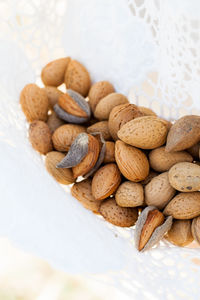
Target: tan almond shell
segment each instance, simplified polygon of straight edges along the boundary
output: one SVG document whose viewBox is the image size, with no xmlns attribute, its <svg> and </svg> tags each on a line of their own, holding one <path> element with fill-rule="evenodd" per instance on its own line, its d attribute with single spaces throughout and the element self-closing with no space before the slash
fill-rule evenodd
<svg viewBox="0 0 200 300">
<path fill-rule="evenodd" d="M 129 181 L 124 181 L 119 187 L 115 195 L 115 199 L 118 205 L 124 207 L 135 207 L 143 205 L 144 201 L 144 193 L 143 186 L 139 183 L 137 183 Z"/>
<path fill-rule="evenodd" d="M 53 86 L 47 86 L 42 89 L 46 92 L 49 102 L 50 109 L 53 109 L 54 105 L 57 104 L 58 100 L 61 95 L 63 95 L 63 92 L 61 91 L 57 88 Z"/>
<path fill-rule="evenodd" d="M 92 180 L 91 179 L 87 179 L 76 183 L 72 186 L 71 191 L 72 196 L 76 198 L 85 208 L 90 210 L 94 212 L 94 213 L 98 213 L 101 203 L 101 201 L 98 201 L 93 197 L 91 187 Z"/>
<path fill-rule="evenodd" d="M 108 120 L 109 116 L 110 113 L 113 108 L 119 105 L 129 103 L 127 97 L 122 94 L 118 93 L 112 93 L 108 95 L 100 100 L 96 107 L 95 112 L 94 110 L 94 115 L 97 119 L 102 120 Z"/>
<path fill-rule="evenodd" d="M 163 172 L 167 171 L 175 164 L 179 162 L 192 162 L 193 160 L 192 156 L 188 153 L 186 151 L 174 152 L 166 152 L 165 150 L 165 146 L 164 146 L 157 148 L 150 151 L 149 156 L 149 161 L 151 168 L 158 172 Z"/>
<path fill-rule="evenodd" d="M 121 141 L 117 141 L 115 144 L 115 156 L 116 162 L 121 172 L 124 176 L 126 178 L 131 181 L 136 182 L 142 181 L 143 180 L 148 176 L 149 172 L 149 165 L 148 160 L 146 156 L 141 150 L 126 144 L 125 143 Z"/>
<path fill-rule="evenodd" d="M 101 81 L 94 83 L 91 87 L 89 91 L 88 98 L 89 96 L 89 102 L 92 112 L 94 113 L 95 110 L 97 105 L 101 99 L 114 92 L 115 92 L 115 90 L 113 86 L 110 82 L 106 81 Z"/>
<path fill-rule="evenodd" d="M 112 140 L 112 138 L 109 131 L 108 126 L 108 121 L 101 121 L 99 122 L 98 122 L 88 127 L 87 130 L 88 133 L 93 133 L 100 132 L 105 140 L 107 141 L 108 140 Z"/>
<path fill-rule="evenodd" d="M 103 201 L 100 207 L 100 213 L 104 218 L 107 221 L 111 223 L 116 226 L 125 227 L 129 227 L 134 225 L 137 220 L 138 216 L 138 212 L 137 208 L 132 208 L 122 207 L 118 206 L 114 198 L 110 198 L 110 199 Z"/>
<path fill-rule="evenodd" d="M 86 132 L 86 128 L 82 126 L 78 125 L 70 124 L 65 124 L 56 129 L 52 137 L 54 148 L 59 151 L 64 152 L 68 151 L 73 141 L 74 141 L 78 134 L 83 133 L 81 132 Z"/>
<path fill-rule="evenodd" d="M 187 151 L 191 154 L 194 159 L 195 160 L 199 160 L 200 158 L 200 142 L 187 149 Z"/>
<path fill-rule="evenodd" d="M 188 193 L 180 193 L 173 198 L 167 205 L 164 210 L 164 214 L 173 216 L 176 219 L 191 219 L 200 215 L 200 192 L 190 192 Z"/>
<path fill-rule="evenodd" d="M 42 70 L 41 74 L 41 78 L 45 86 L 54 86 L 56 87 L 60 85 L 64 82 L 64 78 L 65 72 L 69 64 L 70 60 L 70 58 L 68 57 L 63 58 L 57 59 L 48 63 Z"/>
<path fill-rule="evenodd" d="M 186 246 L 192 242 L 193 240 L 193 238 L 191 230 L 191 220 L 175 220 L 174 218 L 173 223 L 171 228 L 168 232 L 165 238 L 174 245 L 182 247 Z"/>
<path fill-rule="evenodd" d="M 152 109 L 142 106 L 138 106 L 138 108 L 144 115 L 145 116 L 157 116 L 157 115 Z"/>
<path fill-rule="evenodd" d="M 192 235 L 195 240 L 199 245 L 200 243 L 200 217 L 197 217 L 193 219 L 191 229 L 192 231 Z"/>
<path fill-rule="evenodd" d="M 47 124 L 52 134 L 56 129 L 65 124 L 65 122 L 63 120 L 59 119 L 55 112 L 53 110 L 51 114 L 51 115 L 48 116 Z"/>
<path fill-rule="evenodd" d="M 168 172 L 164 172 L 153 178 L 145 187 L 145 203 L 149 206 L 154 206 L 158 208 L 159 209 L 163 209 L 174 196 L 176 192 L 176 190 L 170 185 L 168 177 Z"/>
<path fill-rule="evenodd" d="M 104 163 L 108 163 L 115 162 L 115 143 L 110 141 L 108 141 L 104 144 L 106 144 L 106 148 L 104 160 Z"/>
<path fill-rule="evenodd" d="M 116 164 L 112 163 L 110 163 L 98 169 L 98 170 L 95 174 L 92 181 L 92 193 L 95 199 L 98 200 L 102 200 L 107 198 L 115 192 L 120 184 L 121 180 L 121 175 L 119 170 Z"/>
<path fill-rule="evenodd" d="M 49 102 L 45 91 L 37 86 L 36 84 L 27 84 L 22 90 L 20 96 L 20 102 L 22 110 L 24 113 L 28 122 L 32 122 L 36 120 L 46 121 L 47 119 L 47 115 L 49 107 Z"/>
<path fill-rule="evenodd" d="M 56 166 L 65 156 L 64 154 L 56 151 L 52 151 L 47 154 L 45 160 L 45 165 L 47 170 L 54 178 L 59 183 L 67 185 L 73 183 L 74 181 L 72 170 L 70 168 L 64 169 L 60 169 L 56 168 Z"/>
<path fill-rule="evenodd" d="M 177 190 L 182 192 L 186 192 L 199 191 L 200 189 L 200 166 L 196 164 L 188 162 L 182 162 L 175 164 L 169 171 L 169 181 L 171 185 L 172 186 Z"/>
<path fill-rule="evenodd" d="M 121 127 L 121 128 L 118 132 L 118 136 L 121 140 L 130 145 L 143 149 L 153 149 L 161 146 L 165 143 L 168 131 L 167 124 L 165 121 L 155 116 L 144 116 L 142 117 L 136 118 L 130 121 Z"/>
<path fill-rule="evenodd" d="M 154 170 L 150 170 L 149 174 L 148 175 L 145 179 L 140 182 L 143 186 L 147 185 L 153 178 L 159 175 L 158 173 L 153 171 Z"/>
<path fill-rule="evenodd" d="M 110 113 L 108 123 L 109 130 L 111 135 L 114 140 L 118 140 L 118 136 L 117 134 L 121 127 L 129 121 L 139 117 L 143 116 L 143 115 L 138 109 L 136 105 L 127 103 L 129 104 L 124 104 L 114 107 Z"/>
<path fill-rule="evenodd" d="M 88 95 L 88 92 L 90 88 L 91 83 L 90 76 L 86 68 L 79 62 L 75 60 L 71 60 L 68 65 L 67 69 L 66 69 L 64 81 L 67 89 L 70 89 L 75 91 L 82 95 L 84 97 Z"/>
<path fill-rule="evenodd" d="M 50 130 L 48 126 L 45 122 L 41 121 L 35 121 L 31 123 L 30 122 L 29 131 L 29 139 L 34 149 L 42 154 L 46 154 L 51 151 L 52 151 L 53 147 L 52 142 L 52 136 Z"/>
</svg>

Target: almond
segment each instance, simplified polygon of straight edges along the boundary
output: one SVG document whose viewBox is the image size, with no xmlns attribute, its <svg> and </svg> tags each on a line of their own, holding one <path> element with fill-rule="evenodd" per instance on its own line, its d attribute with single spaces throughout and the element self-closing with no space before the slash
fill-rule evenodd
<svg viewBox="0 0 200 300">
<path fill-rule="evenodd" d="M 69 89 L 73 90 L 77 92 L 83 96 L 87 96 L 91 84 L 90 77 L 90 76 L 86 68 L 79 62 L 75 60 L 71 60 L 68 65 L 67 69 L 66 69 L 64 81 L 66 85 L 66 88 Z"/>
<path fill-rule="evenodd" d="M 144 116 L 132 120 L 127 123 L 121 127 L 121 128 L 118 132 L 118 136 L 121 140 L 130 145 L 143 149 L 153 149 L 161 146 L 165 143 L 168 130 L 167 125 L 165 121 L 157 117 L 153 116 Z"/>
<path fill-rule="evenodd" d="M 51 115 L 48 116 L 47 124 L 52 134 L 58 127 L 59 127 L 65 124 L 63 120 L 59 119 L 55 112 L 52 111 Z"/>
<path fill-rule="evenodd" d="M 170 153 L 165 151 L 165 146 L 152 150 L 149 154 L 149 160 L 151 168 L 152 168 L 156 171 L 161 172 L 167 171 L 175 164 L 179 162 L 192 162 L 193 160 L 192 156 L 188 153 L 186 151 L 174 152 L 170 152 Z"/>
<path fill-rule="evenodd" d="M 115 198 L 118 205 L 124 207 L 135 207 L 143 205 L 144 201 L 144 194 L 143 187 L 140 183 L 136 183 L 129 181 L 124 181 L 119 187 L 116 193 Z"/>
<path fill-rule="evenodd" d="M 115 162 L 115 143 L 113 142 L 107 141 L 106 144 L 106 148 L 104 160 L 104 163 L 108 163 Z"/>
<path fill-rule="evenodd" d="M 74 182 L 73 174 L 71 169 L 60 169 L 56 168 L 57 164 L 63 159 L 65 155 L 62 153 L 54 151 L 47 153 L 45 160 L 45 165 L 48 172 L 53 176 L 55 180 L 62 184 L 66 184 L 64 185 L 70 184 Z"/>
<path fill-rule="evenodd" d="M 61 58 L 53 61 L 49 63 L 42 69 L 41 76 L 44 85 L 49 86 L 56 86 L 56 87 L 60 85 L 64 82 L 64 78 L 65 72 L 70 61 L 70 58 L 68 57 L 64 58 Z"/>
<path fill-rule="evenodd" d="M 148 175 L 145 179 L 140 182 L 143 186 L 148 184 L 153 178 L 159 175 L 158 173 L 151 170 L 150 171 Z"/>
<path fill-rule="evenodd" d="M 76 198 L 85 208 L 90 210 L 94 212 L 94 213 L 98 213 L 101 203 L 101 201 L 95 200 L 95 199 L 92 194 L 91 185 L 91 179 L 87 179 L 80 182 L 76 183 L 72 186 L 71 191 L 72 196 Z"/>
<path fill-rule="evenodd" d="M 191 229 L 192 231 L 192 235 L 195 240 L 199 245 L 200 243 L 200 217 L 197 217 L 193 219 Z"/>
<path fill-rule="evenodd" d="M 142 112 L 144 116 L 157 116 L 155 112 L 151 109 L 146 107 L 140 106 L 138 106 L 138 109 Z"/>
<path fill-rule="evenodd" d="M 191 230 L 191 220 L 173 220 L 173 223 L 171 228 L 168 232 L 166 238 L 167 240 L 177 246 L 183 247 L 189 244 L 193 241 L 193 238 Z"/>
<path fill-rule="evenodd" d="M 170 130 L 167 138 L 166 149 L 167 152 L 179 151 L 184 150 L 191 147 L 196 144 L 200 141 L 200 116 L 193 115 L 189 115 L 181 118 L 174 123 Z"/>
<path fill-rule="evenodd" d="M 48 126 L 45 122 L 41 121 L 35 121 L 31 123 L 29 129 L 29 139 L 31 143 L 33 148 L 42 154 L 46 154 L 51 151 L 52 151 L 52 143 L 51 134 L 50 130 Z"/>
<path fill-rule="evenodd" d="M 108 126 L 108 121 L 101 121 L 99 122 L 98 122 L 94 124 L 93 125 L 88 127 L 87 130 L 88 133 L 93 133 L 100 132 L 105 140 L 111 140 L 112 138 L 109 131 Z"/>
<path fill-rule="evenodd" d="M 20 103 L 23 111 L 26 117 L 28 122 L 33 122 L 31 121 L 37 120 L 46 121 L 47 119 L 47 115 L 49 107 L 49 102 L 45 91 L 37 86 L 36 84 L 27 84 L 23 89 L 21 92 L 20 97 Z"/>
<path fill-rule="evenodd" d="M 110 113 L 113 108 L 119 105 L 128 103 L 129 102 L 127 98 L 123 95 L 118 93 L 112 93 L 101 99 L 100 100 L 96 107 L 95 112 L 94 110 L 94 115 L 97 119 L 102 120 L 108 120 L 109 116 Z"/>
<path fill-rule="evenodd" d="M 86 131 L 85 127 L 78 125 L 70 124 L 66 124 L 56 129 L 52 136 L 53 144 L 56 150 L 63 152 L 64 152 L 68 151 L 73 141 L 74 141 L 78 134 L 79 134 Z"/>
<path fill-rule="evenodd" d="M 170 215 L 177 219 L 191 219 L 200 215 L 200 192 L 190 192 L 188 193 L 180 193 L 173 198 L 164 209 L 164 214 L 166 215 Z"/>
<path fill-rule="evenodd" d="M 113 224 L 114 225 L 122 227 L 129 227 L 134 225 L 137 220 L 138 216 L 138 212 L 136 208 L 127 208 L 118 206 L 114 198 L 113 198 L 103 201 L 100 207 L 100 212 L 102 216 L 103 216 L 105 220 Z"/>
<path fill-rule="evenodd" d="M 187 150 L 192 156 L 194 160 L 199 160 L 200 158 L 200 143 L 198 143 L 187 149 Z"/>
<path fill-rule="evenodd" d="M 197 165 L 189 162 L 182 162 L 174 165 L 169 171 L 169 181 L 172 186 L 177 190 L 183 192 L 189 192 L 196 191 L 200 190 L 200 166 Z"/>
<path fill-rule="evenodd" d="M 163 209 L 167 204 L 174 196 L 176 192 L 174 188 L 170 185 L 168 177 L 168 172 L 165 172 L 153 178 L 145 187 L 145 203 L 149 206 L 154 206 L 158 208 L 159 209 Z"/>
<path fill-rule="evenodd" d="M 104 166 L 99 169 L 95 174 L 92 181 L 92 193 L 96 200 L 101 200 L 105 199 L 114 193 L 118 187 L 121 181 L 121 175 L 119 170 L 116 164 L 112 163 Z"/>
<path fill-rule="evenodd" d="M 136 148 L 126 144 L 125 143 L 121 141 L 117 141 L 115 145 L 115 158 L 118 166 L 122 174 L 128 179 L 134 182 L 138 182 L 143 180 L 148 176 L 149 172 L 149 165 L 148 160 L 145 154 L 140 150 Z"/>
<path fill-rule="evenodd" d="M 42 89 L 46 92 L 49 102 L 50 108 L 53 109 L 54 105 L 57 104 L 58 100 L 61 95 L 63 95 L 63 92 L 56 88 L 57 87 L 51 86 L 47 86 L 44 88 Z"/>
<path fill-rule="evenodd" d="M 106 81 L 100 81 L 98 82 L 97 82 L 91 86 L 88 97 L 89 97 L 89 100 L 90 106 L 94 114 L 94 112 L 96 107 L 100 100 L 109 94 L 114 92 L 115 91 L 113 86 L 110 82 Z"/>
</svg>

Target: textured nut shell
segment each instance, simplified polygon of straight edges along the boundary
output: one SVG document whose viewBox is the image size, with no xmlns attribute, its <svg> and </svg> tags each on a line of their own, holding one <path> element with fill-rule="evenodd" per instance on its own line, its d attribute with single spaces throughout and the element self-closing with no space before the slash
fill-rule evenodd
<svg viewBox="0 0 200 300">
<path fill-rule="evenodd" d="M 173 198 L 164 209 L 164 214 L 166 215 L 170 215 L 177 219 L 191 219 L 200 215 L 200 192 L 190 192 L 188 193 L 180 193 Z"/>
<path fill-rule="evenodd" d="M 166 237 L 165 237 L 167 240 L 175 245 L 182 247 L 183 247 L 189 244 L 193 241 L 193 238 L 191 230 L 191 220 L 173 220 L 173 223 L 171 228 L 168 232 Z"/>
<path fill-rule="evenodd" d="M 144 180 L 140 182 L 142 185 L 147 185 L 152 179 L 158 175 L 160 175 L 158 173 L 151 170 L 150 171 L 148 175 Z"/>
<path fill-rule="evenodd" d="M 76 116 L 68 113 L 64 110 L 57 104 L 54 106 L 54 110 L 55 112 L 58 116 L 58 117 L 68 123 L 75 124 L 82 124 L 87 122 L 89 118 L 79 117 Z"/>
<path fill-rule="evenodd" d="M 143 205 L 144 201 L 144 194 L 143 187 L 140 183 L 136 183 L 129 181 L 125 181 L 127 182 L 123 182 L 119 187 L 115 195 L 115 198 L 118 205 L 124 207 L 135 207 Z"/>
<path fill-rule="evenodd" d="M 31 143 L 33 148 L 42 154 L 45 154 L 51 151 L 52 151 L 53 146 L 52 145 L 51 133 L 49 128 L 47 124 L 45 122 L 41 121 L 35 121 L 31 123 L 29 129 L 29 139 Z"/>
<path fill-rule="evenodd" d="M 65 155 L 62 153 L 54 151 L 47 153 L 45 160 L 45 165 L 48 172 L 53 176 L 55 180 L 62 184 L 70 184 L 74 182 L 73 174 L 71 169 L 60 169 L 56 168 L 56 165 L 63 159 Z"/>
<path fill-rule="evenodd" d="M 185 149 L 189 148 L 194 145 L 200 141 L 200 116 L 193 115 L 189 115 L 181 118 L 174 123 L 170 130 L 167 138 L 166 149 L 168 152 L 185 150 Z"/>
<path fill-rule="evenodd" d="M 70 58 L 68 57 L 64 58 L 61 58 L 53 61 L 49 63 L 42 69 L 41 76 L 44 85 L 49 86 L 57 86 L 61 85 L 64 81 L 64 77 L 66 69 L 70 61 Z"/>
<path fill-rule="evenodd" d="M 59 106 L 64 110 L 70 114 L 75 115 L 73 116 L 83 117 L 87 118 L 87 116 L 86 112 L 82 109 L 80 107 L 75 101 L 75 100 L 71 98 L 68 94 L 64 94 L 59 98 L 58 102 Z"/>
<path fill-rule="evenodd" d="M 149 164 L 146 155 L 140 150 L 136 148 L 126 144 L 125 143 L 121 141 L 117 141 L 115 145 L 115 158 L 118 166 L 122 174 L 128 179 L 134 182 L 138 182 L 143 180 L 148 176 L 149 172 Z"/>
<path fill-rule="evenodd" d="M 86 131 L 85 127 L 78 125 L 70 124 L 66 124 L 56 129 L 52 136 L 53 144 L 56 150 L 63 152 L 64 152 L 68 151 L 72 143 L 79 133 L 86 132 Z"/>
<path fill-rule="evenodd" d="M 61 118 L 60 120 L 54 111 L 52 111 L 51 115 L 48 116 L 47 125 L 48 125 L 51 132 L 52 133 L 59 127 L 65 124 L 63 120 L 62 122 Z"/>
<path fill-rule="evenodd" d="M 104 163 L 108 163 L 115 162 L 115 143 L 113 142 L 107 141 L 106 144 L 106 148 L 104 160 Z"/>
<path fill-rule="evenodd" d="M 58 100 L 61 95 L 63 95 L 63 92 L 56 88 L 57 87 L 51 86 L 47 86 L 44 88 L 43 89 L 46 93 L 49 101 L 49 105 L 52 110 L 54 106 L 56 103 L 57 105 Z"/>
<path fill-rule="evenodd" d="M 103 201 L 100 207 L 100 213 L 105 219 L 107 221 L 117 226 L 124 227 L 129 227 L 134 225 L 137 220 L 138 216 L 138 210 L 135 208 L 127 208 L 118 206 L 114 198 L 113 198 Z"/>
<path fill-rule="evenodd" d="M 168 130 L 167 125 L 165 121 L 157 117 L 153 116 L 143 116 L 145 117 L 140 117 L 130 121 L 121 127 L 121 128 L 118 132 L 118 137 L 123 141 L 133 146 L 144 149 L 153 149 L 159 147 L 165 143 Z"/>
<path fill-rule="evenodd" d="M 23 111 L 27 119 L 27 121 L 32 122 L 32 121 L 37 120 L 46 121 L 47 119 L 47 115 L 49 107 L 49 102 L 45 91 L 37 86 L 36 84 L 29 84 L 25 86 L 21 92 L 20 97 L 20 103 Z"/>
<path fill-rule="evenodd" d="M 168 171 L 173 165 L 179 162 L 192 162 L 193 160 L 192 156 L 188 153 L 186 151 L 174 152 L 170 152 L 170 153 L 165 151 L 165 146 L 152 150 L 149 154 L 149 161 L 151 168 L 155 170 L 155 171 L 162 172 Z"/>
<path fill-rule="evenodd" d="M 121 175 L 119 170 L 116 164 L 112 163 L 104 166 L 99 169 L 95 174 L 92 181 L 92 193 L 96 200 L 100 200 L 105 199 L 114 193 L 120 184 L 121 180 Z"/>
<path fill-rule="evenodd" d="M 174 196 L 176 192 L 174 188 L 170 185 L 168 177 L 168 172 L 165 172 L 153 178 L 145 187 L 145 203 L 149 206 L 154 206 L 158 208 L 159 209 L 163 209 L 167 204 Z"/>
<path fill-rule="evenodd" d="M 91 179 L 87 179 L 80 182 L 76 183 L 72 186 L 71 191 L 72 196 L 76 198 L 85 208 L 90 210 L 98 214 L 101 203 L 101 201 L 98 201 L 93 197 L 91 187 Z"/>
<path fill-rule="evenodd" d="M 144 115 L 145 116 L 157 116 L 157 114 L 151 109 L 146 107 L 140 106 L 138 106 L 138 108 Z"/>
<path fill-rule="evenodd" d="M 93 112 L 94 113 L 96 107 L 100 100 L 106 96 L 114 92 L 115 91 L 113 86 L 110 82 L 106 81 L 100 81 L 98 82 L 97 82 L 91 86 L 88 97 L 89 97 L 89 101 L 91 109 Z"/>
<path fill-rule="evenodd" d="M 177 190 L 183 192 L 189 192 L 196 191 L 200 190 L 200 166 L 197 165 L 189 162 L 182 162 L 175 164 L 169 171 L 169 181 L 172 186 Z"/>
<path fill-rule="evenodd" d="M 108 121 L 101 121 L 99 122 L 98 122 L 88 127 L 87 130 L 88 133 L 93 133 L 100 132 L 105 140 L 111 140 L 112 138 L 109 131 L 108 126 Z"/>
<path fill-rule="evenodd" d="M 143 116 L 143 115 L 138 109 L 136 105 L 132 104 L 121 104 L 123 105 L 119 105 L 113 108 L 109 116 L 108 127 L 109 125 L 109 130 L 111 135 L 114 140 L 118 140 L 118 136 L 117 134 L 121 127 L 128 122 L 133 119 L 136 118 Z"/>
<path fill-rule="evenodd" d="M 196 242 L 200 244 L 200 217 L 197 217 L 193 219 L 191 228 L 192 232 L 192 235 Z"/>
<path fill-rule="evenodd" d="M 109 116 L 110 113 L 113 108 L 119 105 L 124 104 L 129 102 L 127 98 L 122 94 L 116 93 L 112 93 L 108 95 L 100 100 L 96 107 L 94 114 L 95 117 L 100 120 L 108 120 Z"/>
<path fill-rule="evenodd" d="M 90 76 L 87 70 L 82 64 L 75 60 L 71 60 L 68 65 L 65 75 L 64 81 L 66 85 L 66 88 L 69 89 L 73 90 L 79 93 L 83 96 L 87 96 L 90 86 L 91 82 L 90 80 Z"/>
<path fill-rule="evenodd" d="M 72 168 L 74 177 L 75 178 L 79 177 L 77 176 L 82 176 L 88 173 L 95 165 L 97 161 L 99 155 L 100 149 L 99 141 L 94 137 L 92 135 L 88 135 L 88 153 L 79 164 Z"/>
<path fill-rule="evenodd" d="M 187 149 L 187 151 L 191 154 L 194 159 L 195 160 L 199 160 L 200 158 L 200 143 L 199 143 L 197 144 L 196 144 L 193 146 Z"/>
</svg>

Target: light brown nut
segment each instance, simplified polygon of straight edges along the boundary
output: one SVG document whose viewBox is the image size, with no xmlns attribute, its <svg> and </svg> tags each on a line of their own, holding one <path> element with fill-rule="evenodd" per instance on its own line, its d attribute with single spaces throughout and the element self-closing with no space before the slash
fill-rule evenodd
<svg viewBox="0 0 200 300">
<path fill-rule="evenodd" d="M 193 219 L 191 229 L 192 231 L 192 235 L 195 240 L 199 245 L 200 243 L 200 217 L 197 217 Z"/>
<path fill-rule="evenodd" d="M 164 214 L 166 215 L 170 215 L 177 219 L 191 219 L 200 215 L 200 192 L 190 192 L 188 193 L 180 193 L 173 198 L 164 209 Z"/>
<path fill-rule="evenodd" d="M 195 160 L 199 160 L 200 158 L 200 142 L 187 149 L 187 151 L 191 154 L 194 159 Z"/>
<path fill-rule="evenodd" d="M 21 92 L 20 97 L 20 103 L 23 111 L 26 117 L 28 122 L 33 122 L 31 121 L 37 120 L 46 121 L 47 119 L 47 115 L 49 107 L 49 102 L 45 91 L 37 86 L 36 84 L 27 84 L 23 89 Z"/>
<path fill-rule="evenodd" d="M 47 125 L 48 125 L 51 132 L 52 133 L 59 127 L 65 124 L 63 120 L 62 122 L 61 118 L 60 120 L 54 111 L 52 111 L 51 115 L 48 116 Z"/>
<path fill-rule="evenodd" d="M 96 200 L 101 200 L 105 199 L 114 193 L 117 189 L 120 184 L 121 180 L 121 175 L 119 170 L 116 164 L 112 163 L 108 164 L 107 164 L 99 169 L 95 174 L 92 181 L 92 193 Z"/>
<path fill-rule="evenodd" d="M 53 61 L 49 63 L 42 69 L 41 76 L 44 85 L 49 86 L 56 86 L 56 87 L 60 85 L 64 82 L 64 78 L 65 72 L 69 64 L 70 60 L 69 56 L 65 58 L 61 58 Z"/>
<path fill-rule="evenodd" d="M 104 160 L 104 163 L 108 163 L 115 162 L 115 143 L 110 141 L 107 141 L 106 144 L 106 148 Z"/>
<path fill-rule="evenodd" d="M 182 162 L 175 164 L 169 171 L 169 181 L 171 185 L 172 186 L 177 190 L 183 192 L 189 192 L 196 191 L 200 190 L 200 166 L 197 165 L 193 163 L 187 162 Z"/>
<path fill-rule="evenodd" d="M 121 141 L 117 141 L 115 144 L 115 158 L 118 166 L 122 174 L 129 180 L 134 182 L 138 182 L 143 180 L 148 176 L 149 172 L 149 165 L 148 160 L 145 154 L 140 150 L 136 148 L 126 144 L 125 143 Z"/>
<path fill-rule="evenodd" d="M 186 151 L 174 152 L 170 152 L 170 153 L 165 151 L 165 146 L 163 146 L 152 150 L 149 154 L 149 161 L 151 168 L 155 170 L 155 171 L 162 172 L 167 171 L 175 164 L 179 162 L 192 162 L 193 160 L 192 156 L 188 153 Z"/>
<path fill-rule="evenodd" d="M 170 185 L 168 177 L 168 172 L 165 172 L 153 178 L 145 187 L 145 203 L 149 206 L 154 206 L 158 208 L 159 209 L 163 209 L 167 204 L 174 196 L 176 192 L 174 188 Z"/>
<path fill-rule="evenodd" d="M 157 117 L 153 116 L 144 116 L 132 120 L 127 123 L 121 127 L 121 128 L 118 132 L 118 137 L 123 141 L 126 143 L 139 148 L 144 149 L 153 149 L 161 146 L 165 143 L 167 135 L 168 130 L 167 127 L 167 123 L 163 120 Z"/>
<path fill-rule="evenodd" d="M 103 201 L 100 207 L 100 213 L 104 218 L 107 221 L 113 224 L 114 225 L 122 227 L 129 227 L 134 225 L 137 220 L 138 216 L 138 212 L 137 208 L 127 208 L 118 206 L 114 198 L 113 198 Z"/>
<path fill-rule="evenodd" d="M 66 85 L 66 88 L 69 89 L 73 90 L 77 92 L 83 96 L 87 96 L 90 86 L 91 85 L 90 76 L 86 68 L 79 62 L 75 60 L 71 60 L 68 65 L 67 69 L 66 69 L 64 81 Z"/>
<path fill-rule="evenodd" d="M 146 107 L 140 106 L 138 106 L 138 108 L 144 115 L 145 116 L 157 116 L 157 114 L 151 109 Z"/>
<path fill-rule="evenodd" d="M 57 87 L 51 86 L 47 86 L 42 89 L 46 92 L 49 102 L 50 108 L 53 109 L 54 105 L 57 104 L 58 100 L 61 95 L 63 95 L 63 92 L 56 88 Z"/>
<path fill-rule="evenodd" d="M 66 124 L 62 126 L 61 126 L 55 130 L 52 137 L 54 148 L 59 151 L 64 152 L 68 151 L 73 141 L 74 141 L 78 134 L 83 133 L 81 132 L 86 132 L 86 128 L 82 126 L 78 125 L 70 124 Z"/>
<path fill-rule="evenodd" d="M 118 205 L 124 207 L 135 207 L 143 205 L 144 201 L 144 194 L 143 187 L 140 183 L 136 183 L 129 181 L 124 181 L 119 187 L 115 195 L 115 198 Z"/>
<path fill-rule="evenodd" d="M 71 191 L 72 196 L 76 198 L 85 208 L 90 210 L 94 212 L 94 213 L 98 213 L 101 203 L 101 201 L 95 200 L 95 199 L 92 194 L 91 185 L 91 179 L 87 179 L 76 183 L 72 186 Z"/>
<path fill-rule="evenodd" d="M 168 134 L 166 146 L 166 151 L 168 152 L 179 151 L 187 149 L 196 144 L 200 141 L 200 116 L 193 115 L 189 115 L 181 118 L 174 123 L 170 130 Z"/>
<path fill-rule="evenodd" d="M 118 93 L 112 93 L 108 95 L 100 100 L 96 107 L 95 112 L 94 110 L 94 115 L 97 119 L 102 120 L 108 120 L 109 116 L 110 113 L 113 108 L 119 105 L 128 103 L 129 102 L 127 98 L 123 95 Z"/>
<path fill-rule="evenodd" d="M 137 250 L 142 251 L 142 252 L 153 247 L 155 245 L 163 238 L 167 231 L 171 228 L 172 222 L 172 218 L 171 216 L 165 219 L 163 214 L 156 209 L 156 207 L 152 206 L 147 206 L 141 213 L 136 224 L 135 233 L 135 243 Z"/>
<path fill-rule="evenodd" d="M 136 105 L 132 104 L 121 104 L 123 105 L 119 105 L 113 108 L 109 116 L 108 126 L 111 135 L 114 140 L 118 140 L 118 136 L 117 134 L 121 127 L 125 124 L 131 120 L 143 116 L 143 115 L 138 109 Z"/>
<path fill-rule="evenodd" d="M 140 182 L 143 186 L 148 184 L 153 178 L 159 175 L 158 173 L 151 170 L 150 171 L 148 175 L 145 179 Z"/>
<path fill-rule="evenodd" d="M 53 176 L 55 180 L 62 184 L 68 185 L 74 182 L 73 174 L 71 169 L 59 169 L 56 167 L 59 162 L 63 159 L 65 155 L 62 153 L 56 151 L 52 151 L 47 154 L 45 160 L 45 165 L 48 172 Z"/>
<path fill-rule="evenodd" d="M 111 140 L 112 138 L 109 131 L 108 126 L 108 121 L 101 121 L 99 122 L 98 122 L 88 127 L 87 130 L 88 133 L 93 133 L 100 132 L 105 140 Z"/>
<path fill-rule="evenodd" d="M 173 220 L 173 223 L 171 228 L 168 232 L 166 237 L 165 238 L 170 242 L 177 246 L 183 247 L 189 244 L 193 241 L 193 238 L 191 230 L 191 220 Z"/>
<path fill-rule="evenodd" d="M 31 123 L 29 129 L 29 139 L 34 149 L 42 154 L 47 154 L 48 152 L 52 151 L 53 148 L 52 143 L 51 134 L 50 130 L 48 126 L 45 122 L 41 121 L 35 121 Z"/>
<path fill-rule="evenodd" d="M 93 112 L 94 113 L 96 107 L 100 100 L 111 93 L 113 93 L 115 90 L 113 86 L 110 82 L 106 81 L 99 81 L 92 85 L 89 91 L 88 98 L 89 96 L 89 101 L 91 109 Z"/>
</svg>

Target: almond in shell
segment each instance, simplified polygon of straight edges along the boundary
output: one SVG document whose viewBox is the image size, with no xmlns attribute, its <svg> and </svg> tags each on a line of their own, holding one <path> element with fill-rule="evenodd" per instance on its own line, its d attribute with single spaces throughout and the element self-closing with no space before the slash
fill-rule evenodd
<svg viewBox="0 0 200 300">
<path fill-rule="evenodd" d="M 193 146 L 187 149 L 187 151 L 191 154 L 194 159 L 195 160 L 199 160 L 200 158 L 200 143 L 198 143 Z"/>
<path fill-rule="evenodd" d="M 151 109 L 146 107 L 140 106 L 138 106 L 138 108 L 144 115 L 145 116 L 157 116 L 155 112 Z"/>
<path fill-rule="evenodd" d="M 192 235 L 195 240 L 199 245 L 200 243 L 200 217 L 197 217 L 193 219 L 191 229 L 192 231 Z"/>
<path fill-rule="evenodd" d="M 193 238 L 191 230 L 191 220 L 173 220 L 173 223 L 171 228 L 168 232 L 166 237 L 165 237 L 168 241 L 177 246 L 182 247 L 186 246 L 189 244 L 193 241 Z"/>
<path fill-rule="evenodd" d="M 60 120 L 54 111 L 53 112 L 52 110 L 51 115 L 48 116 L 47 124 L 52 134 L 58 127 L 59 127 L 65 124 L 63 120 L 62 122 L 61 118 Z"/>
<path fill-rule="evenodd" d="M 63 92 L 56 88 L 57 87 L 51 86 L 47 86 L 42 89 L 46 92 L 49 102 L 50 109 L 53 109 L 54 105 L 57 104 L 58 100 L 61 95 L 63 95 Z"/>
<path fill-rule="evenodd" d="M 41 121 L 35 121 L 31 123 L 29 129 L 29 139 L 34 149 L 42 154 L 47 154 L 48 152 L 52 151 L 53 148 L 52 143 L 51 134 L 50 130 L 48 126 L 45 122 Z"/>
<path fill-rule="evenodd" d="M 115 162 L 115 143 L 110 141 L 107 141 L 106 144 L 106 148 L 105 152 L 104 163 L 108 163 Z"/>
<path fill-rule="evenodd" d="M 98 132 L 102 134 L 103 138 L 107 141 L 107 140 L 111 140 L 112 138 L 109 131 L 108 126 L 108 121 L 102 121 L 98 122 L 88 127 L 87 130 L 88 133 L 94 133 Z"/>
<path fill-rule="evenodd" d="M 118 205 L 124 207 L 135 207 L 143 205 L 144 201 L 144 193 L 143 186 L 139 183 L 137 183 L 129 181 L 124 181 L 119 187 L 115 195 L 115 198 Z"/>
</svg>

